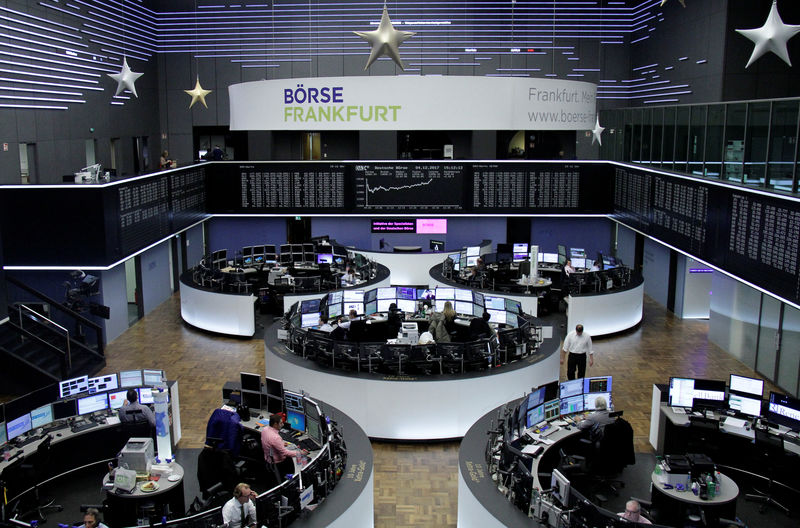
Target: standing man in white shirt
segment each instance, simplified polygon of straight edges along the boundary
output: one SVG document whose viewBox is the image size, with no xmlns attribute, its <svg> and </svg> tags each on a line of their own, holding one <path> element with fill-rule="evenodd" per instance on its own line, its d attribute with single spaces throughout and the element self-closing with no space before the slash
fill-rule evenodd
<svg viewBox="0 0 800 528">
<path fill-rule="evenodd" d="M 593 366 L 593 353 L 591 337 L 585 332 L 582 324 L 578 324 L 574 331 L 570 332 L 565 339 L 562 347 L 561 364 L 567 361 L 567 380 L 585 377 L 587 354 L 589 357 L 589 366 Z M 577 368 L 577 377 L 575 372 Z"/>
<path fill-rule="evenodd" d="M 238 483 L 234 490 L 234 497 L 224 504 L 222 511 L 223 521 L 228 528 L 254 528 L 257 526 L 256 513 L 256 509 L 252 499 L 256 499 L 257 495 L 246 483 Z"/>
</svg>

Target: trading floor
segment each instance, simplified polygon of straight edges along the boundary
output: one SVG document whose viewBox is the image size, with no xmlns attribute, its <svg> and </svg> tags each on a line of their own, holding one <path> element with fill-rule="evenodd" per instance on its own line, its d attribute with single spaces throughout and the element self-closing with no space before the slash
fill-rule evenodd
<svg viewBox="0 0 800 528">
<path fill-rule="evenodd" d="M 180 320 L 180 296 L 174 295 L 107 347 L 107 366 L 103 372 L 114 372 L 143 366 L 164 369 L 181 383 L 182 448 L 198 448 L 202 446 L 207 421 L 212 409 L 219 405 L 220 380 L 236 379 L 241 371 L 264 373 L 263 339 L 238 339 L 215 336 L 189 327 Z M 595 364 L 587 374 L 614 373 L 614 402 L 634 428 L 636 452 L 652 452 L 648 439 L 653 383 L 667 383 L 670 376 L 727 379 L 730 372 L 753 377 L 754 372 L 707 340 L 707 321 L 681 320 L 645 296 L 643 322 L 639 327 L 619 335 L 595 340 Z M 375 479 L 375 527 L 456 526 L 458 486 L 458 442 L 420 443 L 402 444 L 373 442 Z M 777 389 L 767 382 L 765 391 Z M 313 396 L 313 387 L 303 387 Z"/>
</svg>

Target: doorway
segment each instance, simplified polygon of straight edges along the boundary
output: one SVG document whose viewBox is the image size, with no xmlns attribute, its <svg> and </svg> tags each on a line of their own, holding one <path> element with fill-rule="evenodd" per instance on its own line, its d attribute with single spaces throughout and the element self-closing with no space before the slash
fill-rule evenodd
<svg viewBox="0 0 800 528">
<path fill-rule="evenodd" d="M 126 288 L 127 298 L 127 313 L 128 327 L 130 327 L 143 317 L 144 313 L 141 291 L 141 273 L 139 257 L 129 258 L 125 263 Z"/>
<path fill-rule="evenodd" d="M 22 184 L 39 183 L 37 166 L 36 147 L 36 143 L 20 143 L 19 146 L 20 168 L 20 180 Z"/>
<path fill-rule="evenodd" d="M 150 165 L 149 157 L 148 140 L 147 136 L 139 136 L 133 138 L 134 168 L 134 174 L 141 174 L 149 171 Z"/>
<path fill-rule="evenodd" d="M 287 242 L 290 244 L 297 244 L 307 242 L 311 240 L 311 217 L 295 217 L 292 219 L 287 220 Z"/>
</svg>

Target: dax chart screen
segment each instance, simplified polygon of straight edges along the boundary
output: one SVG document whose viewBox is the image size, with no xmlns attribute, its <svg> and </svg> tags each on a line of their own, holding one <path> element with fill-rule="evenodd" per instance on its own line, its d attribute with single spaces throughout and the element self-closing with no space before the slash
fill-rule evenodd
<svg viewBox="0 0 800 528">
<path fill-rule="evenodd" d="M 461 210 L 463 206 L 463 196 L 464 164 L 413 164 L 393 163 L 379 164 L 359 164 L 354 166 L 355 202 L 356 209 L 371 210 L 417 211 L 431 210 Z"/>
</svg>

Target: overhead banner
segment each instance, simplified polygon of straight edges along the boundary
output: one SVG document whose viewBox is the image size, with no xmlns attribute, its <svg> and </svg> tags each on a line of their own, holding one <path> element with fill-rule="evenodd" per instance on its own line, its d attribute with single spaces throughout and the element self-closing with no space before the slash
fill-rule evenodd
<svg viewBox="0 0 800 528">
<path fill-rule="evenodd" d="M 596 85 L 592 83 L 556 79 L 464 76 L 376 76 L 372 77 L 337 77 L 254 81 L 229 86 L 231 130 L 532 130 L 589 130 L 594 127 L 596 114 Z"/>
</svg>

